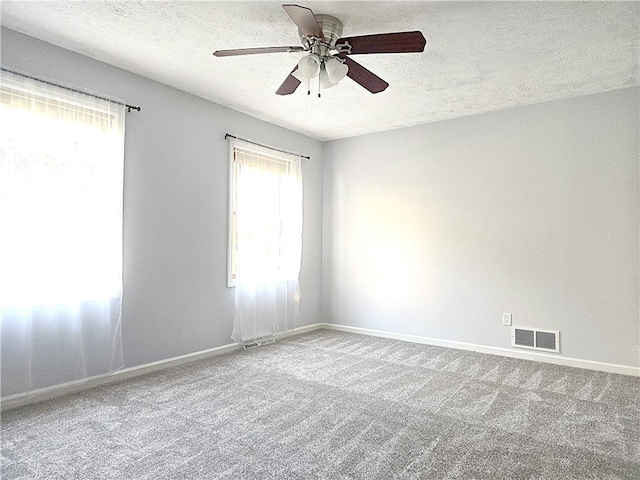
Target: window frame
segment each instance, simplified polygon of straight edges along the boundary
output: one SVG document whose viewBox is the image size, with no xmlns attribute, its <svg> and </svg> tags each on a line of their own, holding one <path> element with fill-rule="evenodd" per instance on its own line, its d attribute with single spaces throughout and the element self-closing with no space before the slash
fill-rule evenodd
<svg viewBox="0 0 640 480">
<path fill-rule="evenodd" d="M 230 141 L 228 153 L 229 161 L 229 170 L 228 175 L 229 183 L 228 212 L 227 231 L 228 235 L 227 244 L 227 276 L 226 280 L 228 289 L 237 287 L 236 258 L 237 253 L 236 244 L 238 231 L 237 226 L 236 204 L 237 200 L 237 180 L 238 166 L 243 164 L 250 167 L 249 162 L 236 161 L 236 156 L 244 150 L 248 153 L 268 160 L 272 162 L 272 169 L 280 173 L 288 173 L 291 168 L 291 161 L 283 157 L 280 150 L 260 145 L 253 145 L 247 146 L 246 142 L 239 146 L 236 141 Z M 256 164 L 255 168 L 259 168 Z"/>
<path fill-rule="evenodd" d="M 236 197 L 235 193 L 236 179 L 235 152 L 235 146 L 234 142 L 228 142 L 229 154 L 228 152 L 229 164 L 229 175 L 228 173 L 229 185 L 228 212 L 227 230 L 228 232 L 227 259 L 227 288 L 233 288 L 237 285 L 236 278 L 235 246 L 236 226 Z"/>
</svg>

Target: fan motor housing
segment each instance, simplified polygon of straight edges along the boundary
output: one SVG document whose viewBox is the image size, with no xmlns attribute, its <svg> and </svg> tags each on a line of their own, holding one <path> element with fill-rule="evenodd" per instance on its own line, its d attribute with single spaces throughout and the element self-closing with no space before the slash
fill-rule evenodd
<svg viewBox="0 0 640 480">
<path fill-rule="evenodd" d="M 333 16 L 321 14 L 316 14 L 315 17 L 323 33 L 325 39 L 325 43 L 329 45 L 330 49 L 334 49 L 336 41 L 342 36 L 343 24 L 339 19 Z M 302 43 L 306 48 L 310 43 L 309 38 L 299 30 L 299 35 Z"/>
</svg>

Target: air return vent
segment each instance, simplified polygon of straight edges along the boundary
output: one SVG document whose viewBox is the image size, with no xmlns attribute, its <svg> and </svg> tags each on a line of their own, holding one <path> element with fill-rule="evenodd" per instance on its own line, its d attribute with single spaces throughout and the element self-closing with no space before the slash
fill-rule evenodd
<svg viewBox="0 0 640 480">
<path fill-rule="evenodd" d="M 559 353 L 559 332 L 527 328 L 525 327 L 512 327 L 512 346 L 532 349 L 549 352 Z"/>
</svg>

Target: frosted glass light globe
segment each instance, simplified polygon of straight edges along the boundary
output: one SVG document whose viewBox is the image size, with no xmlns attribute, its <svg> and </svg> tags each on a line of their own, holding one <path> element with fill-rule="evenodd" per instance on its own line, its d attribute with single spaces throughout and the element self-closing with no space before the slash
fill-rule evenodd
<svg viewBox="0 0 640 480">
<path fill-rule="evenodd" d="M 295 73 L 306 79 L 314 78 L 319 75 L 320 69 L 320 60 L 318 56 L 314 54 L 310 54 L 300 59 L 298 64 L 298 68 Z"/>
</svg>

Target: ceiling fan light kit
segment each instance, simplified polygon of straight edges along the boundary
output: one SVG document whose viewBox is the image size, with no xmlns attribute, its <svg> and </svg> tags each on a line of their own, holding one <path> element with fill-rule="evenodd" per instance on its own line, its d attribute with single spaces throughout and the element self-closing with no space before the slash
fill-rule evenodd
<svg viewBox="0 0 640 480">
<path fill-rule="evenodd" d="M 341 59 L 330 57 L 320 58 L 317 54 L 311 53 L 300 60 L 296 69 L 291 75 L 301 82 L 306 82 L 308 87 L 306 92 L 310 95 L 310 83 L 311 79 L 318 77 L 319 96 L 322 89 L 330 88 L 338 84 L 348 73 L 348 68 Z"/>
<path fill-rule="evenodd" d="M 301 59 L 275 93 L 279 95 L 293 94 L 302 81 L 307 83 L 307 94 L 311 93 L 311 79 L 318 78 L 318 98 L 321 90 L 336 86 L 346 75 L 372 93 L 378 93 L 386 89 L 389 84 L 349 57 L 349 55 L 379 53 L 402 53 L 423 52 L 426 44 L 425 38 L 420 31 L 377 34 L 342 38 L 343 23 L 338 19 L 330 15 L 314 14 L 309 8 L 285 3 L 283 8 L 297 26 L 302 46 L 248 48 L 216 51 L 213 55 L 219 57 L 267 53 L 288 52 L 310 52 Z"/>
</svg>

